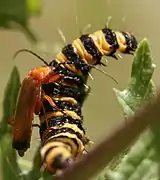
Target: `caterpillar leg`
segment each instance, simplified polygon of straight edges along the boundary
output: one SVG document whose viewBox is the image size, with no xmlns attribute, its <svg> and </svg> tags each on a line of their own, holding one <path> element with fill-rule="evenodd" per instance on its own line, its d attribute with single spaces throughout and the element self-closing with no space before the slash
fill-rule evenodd
<svg viewBox="0 0 160 180">
<path fill-rule="evenodd" d="M 43 106 L 43 102 L 42 104 L 43 99 L 46 99 L 52 107 L 53 107 L 58 111 L 63 112 L 54 102 L 52 98 L 44 93 L 43 91 L 41 97 L 42 98 L 37 99 L 37 102 L 35 108 L 35 114 L 38 115 L 42 106 Z"/>
<path fill-rule="evenodd" d="M 54 101 L 50 96 L 46 95 L 42 96 L 49 102 L 51 106 L 55 108 L 55 109 L 63 114 L 65 114 L 65 112 L 58 107 L 54 102 Z"/>
<path fill-rule="evenodd" d="M 91 91 L 91 87 L 89 86 L 87 86 L 86 90 L 83 96 L 83 98 L 82 100 L 81 98 L 82 106 L 84 102 L 88 97 Z"/>
<path fill-rule="evenodd" d="M 53 100 L 50 96 L 46 95 L 43 95 L 43 98 L 47 100 L 50 104 L 53 108 L 54 107 L 56 110 L 60 110 L 59 109 L 56 104 L 55 104 Z"/>
<path fill-rule="evenodd" d="M 85 34 L 89 34 L 87 32 L 90 28 L 91 30 L 92 25 L 90 24 L 86 24 L 82 29 L 81 31 L 80 29 L 80 34 L 81 36 Z"/>
<path fill-rule="evenodd" d="M 104 26 L 109 28 L 112 20 L 112 16 L 108 16 L 107 20 L 105 24 L 106 25 Z"/>
</svg>

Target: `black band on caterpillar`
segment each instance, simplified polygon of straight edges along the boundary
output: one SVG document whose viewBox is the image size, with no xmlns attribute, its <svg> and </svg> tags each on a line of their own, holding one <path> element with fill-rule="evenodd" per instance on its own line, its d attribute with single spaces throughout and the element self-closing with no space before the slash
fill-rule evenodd
<svg viewBox="0 0 160 180">
<path fill-rule="evenodd" d="M 101 58 L 102 58 L 102 54 L 98 49 L 95 44 L 92 38 L 90 37 L 88 36 L 90 35 L 82 35 L 80 38 L 81 41 L 85 48 L 88 53 L 92 55 L 93 59 L 96 60 L 96 64 L 100 64 Z"/>
<path fill-rule="evenodd" d="M 43 84 L 42 87 L 43 91 L 44 89 L 45 94 L 46 94 L 52 97 L 54 96 L 56 97 L 63 96 L 72 97 L 76 99 L 78 102 L 81 98 L 82 94 L 85 94 L 85 91 L 81 92 L 75 87 L 64 85 L 62 85 L 58 83 L 51 83 L 49 84 Z"/>
<path fill-rule="evenodd" d="M 64 75 L 64 78 L 62 79 L 66 80 L 64 81 L 70 83 L 71 85 L 73 81 L 74 85 L 78 86 L 82 86 L 84 82 L 83 81 L 82 76 L 80 76 L 74 75 L 76 74 L 71 71 L 61 66 L 58 66 L 58 64 L 54 59 L 51 64 L 51 66 L 56 67 L 55 72 L 56 72 L 60 73 Z"/>
<path fill-rule="evenodd" d="M 84 62 L 79 55 L 75 52 L 74 53 L 74 49 L 71 44 L 67 45 L 62 49 L 62 52 L 65 56 L 70 63 L 71 61 L 71 64 L 75 65 L 76 69 L 80 70 L 83 74 L 83 75 L 87 75 L 90 69 L 90 68 L 87 63 Z"/>
<path fill-rule="evenodd" d="M 63 101 L 54 100 L 54 102 L 56 105 L 57 106 L 62 110 L 68 110 L 76 112 L 78 116 L 81 116 L 82 114 L 81 110 L 81 106 L 78 104 L 72 104 L 71 102 Z M 45 108 L 45 113 L 50 113 L 56 111 L 56 109 L 52 106 L 50 104 L 46 99 L 43 103 Z M 44 113 L 42 109 L 41 112 L 40 116 L 43 115 L 44 115 Z"/>
<path fill-rule="evenodd" d="M 49 132 L 45 138 L 45 139 L 49 139 L 54 136 L 58 134 L 59 136 L 57 137 L 61 137 L 60 134 L 63 133 L 67 133 L 65 132 L 76 135 L 78 139 L 80 139 L 82 142 L 83 135 L 82 135 L 78 132 L 74 131 L 73 129 L 68 127 L 68 128 L 53 129 L 53 130 Z"/>
<path fill-rule="evenodd" d="M 108 28 L 104 28 L 103 30 L 102 28 L 102 31 L 104 35 L 106 40 L 109 44 L 110 46 L 111 44 L 111 49 L 110 47 L 111 51 L 109 55 L 111 55 L 115 53 L 119 47 L 119 44 L 118 44 L 115 32 Z"/>
<path fill-rule="evenodd" d="M 57 117 L 53 117 L 49 118 L 47 122 L 45 120 L 41 125 L 40 129 L 40 133 L 41 137 L 42 135 L 47 128 L 47 126 L 49 127 L 53 127 L 57 125 L 61 125 L 62 126 L 67 123 L 72 124 L 78 125 L 76 126 L 85 133 L 85 131 L 83 127 L 82 128 L 82 124 L 81 120 L 73 118 L 69 116 L 59 116 Z"/>
</svg>

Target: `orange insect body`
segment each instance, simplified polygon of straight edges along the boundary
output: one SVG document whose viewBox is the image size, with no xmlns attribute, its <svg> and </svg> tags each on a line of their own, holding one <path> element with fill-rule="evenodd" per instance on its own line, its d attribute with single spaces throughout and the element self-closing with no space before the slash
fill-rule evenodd
<svg viewBox="0 0 160 180">
<path fill-rule="evenodd" d="M 51 67 L 39 67 L 30 71 L 28 75 L 23 81 L 19 92 L 19 96 L 17 100 L 16 110 L 14 116 L 9 120 L 9 124 L 13 124 L 13 146 L 18 152 L 20 156 L 23 156 L 25 152 L 30 146 L 30 142 L 32 130 L 32 122 L 34 117 L 34 113 L 38 114 L 42 105 L 41 100 L 41 96 L 42 94 L 41 89 L 41 85 L 44 84 L 57 81 L 61 76 L 61 75 L 55 73 Z M 52 100 L 47 98 L 49 97 L 44 95 L 44 99 L 45 98 L 54 106 L 56 106 Z"/>
<path fill-rule="evenodd" d="M 23 81 L 19 92 L 19 96 L 17 101 L 15 114 L 14 115 L 11 119 L 11 120 L 13 124 L 13 139 L 12 143 L 14 148 L 17 149 L 20 156 L 23 156 L 25 151 L 30 147 L 30 143 L 32 128 L 33 112 L 34 114 L 35 107 L 37 100 L 37 98 L 36 98 L 40 92 L 39 93 L 39 88 L 36 87 L 36 81 L 29 77 L 26 77 Z"/>
<path fill-rule="evenodd" d="M 44 67 L 41 67 L 35 68 L 29 72 L 28 76 L 31 77 L 36 80 L 41 84 L 43 84 L 41 83 L 45 84 L 58 80 L 60 77 L 60 75 L 55 73 L 53 68 L 51 67 L 47 67 L 48 66 Z"/>
<path fill-rule="evenodd" d="M 41 88 L 42 83 L 43 84 L 47 84 L 53 82 L 55 82 L 60 79 L 63 75 L 58 74 L 54 72 L 54 68 L 49 66 L 44 66 L 36 68 L 35 68 L 29 72 L 28 76 L 33 78 L 33 79 L 37 81 L 37 88 Z M 35 109 L 35 114 L 38 114 L 40 110 L 42 104 L 41 103 L 41 90 L 39 96 L 37 96 L 37 101 Z M 51 104 L 53 104 L 55 108 L 56 106 L 53 101 L 52 102 L 49 98 L 50 105 Z M 48 98 L 49 97 L 44 95 L 44 98 L 48 99 Z"/>
</svg>

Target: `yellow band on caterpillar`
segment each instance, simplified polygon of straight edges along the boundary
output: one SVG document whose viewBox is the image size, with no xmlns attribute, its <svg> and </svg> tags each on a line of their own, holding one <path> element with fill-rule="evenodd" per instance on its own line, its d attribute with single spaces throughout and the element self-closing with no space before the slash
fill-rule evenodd
<svg viewBox="0 0 160 180">
<path fill-rule="evenodd" d="M 92 55 L 91 55 L 87 52 L 80 39 L 77 39 L 73 41 L 72 46 L 77 49 L 77 53 L 85 63 L 86 61 L 86 59 L 89 64 L 93 61 L 91 60 L 93 60 Z"/>
<path fill-rule="evenodd" d="M 104 36 L 102 32 L 103 31 L 98 31 L 94 33 L 89 35 L 89 37 L 91 37 L 98 50 L 100 51 L 102 55 L 104 55 L 103 51 L 102 46 L 105 41 L 104 40 Z M 98 36 L 95 35 L 98 34 Z"/>
<path fill-rule="evenodd" d="M 109 55 L 111 50 L 111 46 L 106 40 L 103 32 L 101 31 L 103 30 L 99 30 L 99 31 L 94 32 L 92 36 L 92 38 L 93 38 L 95 42 L 96 40 L 98 44 L 101 52 L 103 56 L 105 53 L 105 55 Z"/>
<path fill-rule="evenodd" d="M 60 52 L 60 53 L 57 54 L 56 59 L 57 59 L 62 63 L 68 62 L 68 61 L 64 54 Z M 76 69 L 74 64 L 72 65 L 73 64 L 69 64 L 65 63 L 67 64 L 63 65 L 72 71 L 76 73 L 79 73 L 79 70 Z"/>
<path fill-rule="evenodd" d="M 55 98 L 53 97 L 54 100 L 62 101 L 66 101 L 69 102 L 73 104 L 77 104 L 78 103 L 74 98 L 70 97 L 57 97 Z"/>
<path fill-rule="evenodd" d="M 49 138 L 49 141 L 52 141 L 52 139 L 55 141 L 59 141 L 64 143 L 65 145 L 65 143 L 70 146 L 70 151 L 73 157 L 75 157 L 77 153 L 78 147 L 77 146 L 71 138 L 69 137 L 67 135 L 67 134 L 64 133 L 63 135 L 65 135 L 66 136 L 68 137 L 60 137 L 58 136 L 62 135 L 62 133 L 59 135 L 57 135 L 55 140 L 55 136 Z M 74 138 L 72 135 L 71 137 Z"/>
<path fill-rule="evenodd" d="M 49 149 L 56 146 L 62 146 L 68 149 L 68 147 L 69 145 L 62 143 L 64 142 L 54 141 L 49 141 L 51 142 L 47 142 L 43 147 L 42 149 L 41 147 L 41 151 L 40 151 L 42 159 L 44 158 L 45 154 L 47 151 Z"/>
<path fill-rule="evenodd" d="M 65 115 L 70 116 L 77 119 L 81 119 L 81 117 L 77 115 L 77 113 L 73 111 L 66 110 L 62 111 L 65 113 L 63 115 L 63 113 L 59 111 L 48 113 L 40 117 L 40 122 L 41 124 L 47 119 L 53 116 L 64 116 Z"/>
<path fill-rule="evenodd" d="M 119 46 L 118 50 L 121 52 L 125 52 L 126 48 L 127 48 L 126 44 L 126 40 L 124 36 L 121 32 L 116 31 L 115 33 L 116 35 Z"/>
<path fill-rule="evenodd" d="M 65 142 L 70 144 L 71 142 L 71 145 L 72 143 L 71 148 L 72 146 L 75 151 L 74 155 L 75 154 L 77 153 L 78 155 L 84 148 L 84 146 L 80 139 L 74 134 L 72 134 L 68 132 L 64 133 L 61 133 L 54 136 L 50 138 L 49 139 L 49 140 L 53 138 L 53 137 L 57 139 L 62 139 L 60 140 L 64 142 L 64 139 L 65 140 Z M 78 144 L 78 147 L 76 146 L 72 139 L 72 138 L 76 140 Z M 68 138 L 65 137 L 65 139 L 64 138 L 62 137 L 58 137 L 60 136 L 67 136 Z"/>
<path fill-rule="evenodd" d="M 76 132 L 81 133 L 79 134 L 83 137 L 84 136 L 84 132 L 77 127 L 77 125 L 68 123 L 63 124 L 65 125 L 58 127 L 60 126 L 55 126 L 50 128 L 53 130 L 55 130 L 65 128 L 69 128 L 75 131 Z"/>
</svg>

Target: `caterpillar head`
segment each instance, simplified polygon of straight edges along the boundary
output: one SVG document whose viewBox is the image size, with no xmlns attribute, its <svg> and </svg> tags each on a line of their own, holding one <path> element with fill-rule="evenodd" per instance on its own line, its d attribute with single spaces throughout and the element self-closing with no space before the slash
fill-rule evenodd
<svg viewBox="0 0 160 180">
<path fill-rule="evenodd" d="M 132 51 L 135 51 L 137 49 L 138 43 L 136 38 L 134 38 L 136 37 L 131 34 L 130 35 L 130 49 L 131 47 Z"/>
<path fill-rule="evenodd" d="M 57 170 L 62 170 L 66 168 L 72 164 L 74 160 L 73 159 L 70 151 L 65 146 L 61 145 L 61 142 L 56 142 L 46 144 L 41 150 L 41 154 L 43 163 L 43 170 L 53 174 L 57 172 Z M 58 144 L 58 143 L 59 143 L 59 147 Z"/>
<path fill-rule="evenodd" d="M 122 32 L 123 35 L 125 39 L 125 44 L 126 42 L 125 46 L 126 44 L 126 48 L 124 52 L 125 53 L 130 54 L 134 54 L 131 52 L 134 52 L 136 49 L 138 45 L 138 43 L 135 37 L 135 36 L 128 32 Z"/>
</svg>

